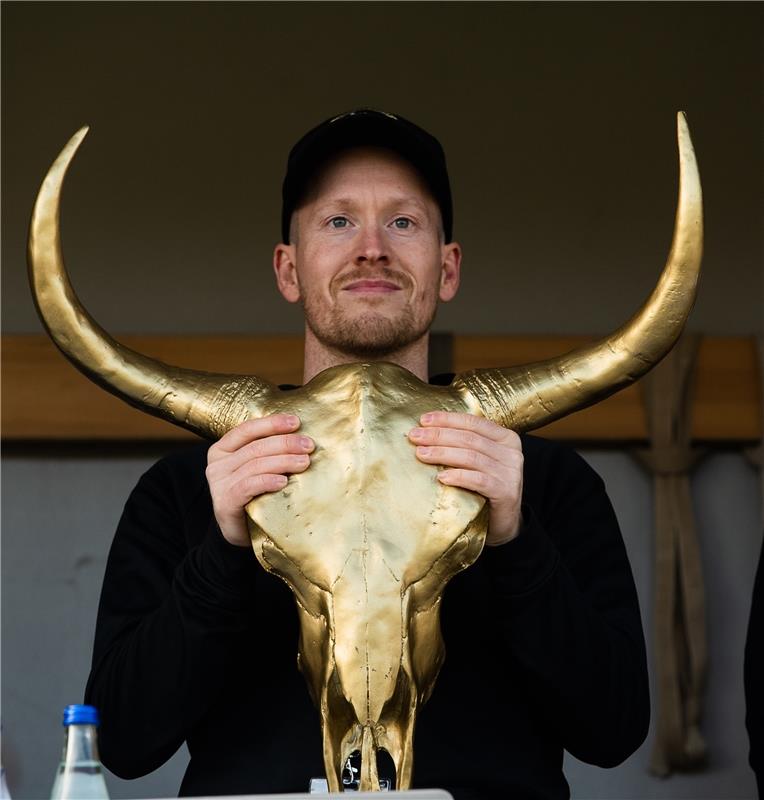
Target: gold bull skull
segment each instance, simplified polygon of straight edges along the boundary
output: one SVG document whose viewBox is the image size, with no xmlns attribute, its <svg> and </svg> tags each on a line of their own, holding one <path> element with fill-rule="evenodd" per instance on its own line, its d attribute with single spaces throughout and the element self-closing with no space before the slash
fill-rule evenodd
<svg viewBox="0 0 764 800">
<path fill-rule="evenodd" d="M 89 378 L 134 406 L 207 437 L 217 438 L 243 420 L 284 411 L 296 414 L 317 445 L 308 471 L 291 477 L 284 491 L 259 497 L 247 506 L 254 551 L 263 567 L 284 579 L 294 592 L 300 621 L 299 663 L 321 716 L 325 765 L 330 789 L 340 790 L 342 766 L 352 752 L 361 751 L 361 789 L 378 790 L 376 751 L 384 747 L 394 760 L 398 789 L 410 787 L 413 765 L 412 741 L 417 710 L 429 697 L 445 654 L 438 621 L 441 597 L 449 578 L 473 563 L 484 545 L 487 518 L 483 497 L 438 483 L 435 468 L 418 461 L 406 436 L 424 411 L 439 409 L 480 414 L 519 432 L 533 429 L 600 400 L 639 378 L 667 354 L 679 335 L 693 304 L 702 251 L 702 200 L 697 166 L 684 115 L 678 114 L 680 190 L 672 248 L 657 286 L 639 313 L 609 337 L 552 360 L 518 367 L 472 371 L 458 376 L 449 387 L 432 387 L 393 363 L 359 364 L 327 369 L 301 388 L 287 393 L 256 377 L 204 373 L 169 366 L 120 345 L 95 323 L 77 299 L 65 271 L 59 232 L 60 196 L 65 173 L 88 129 L 83 128 L 67 143 L 42 184 L 33 213 L 29 238 L 30 278 L 39 313 L 56 346 Z"/>
</svg>

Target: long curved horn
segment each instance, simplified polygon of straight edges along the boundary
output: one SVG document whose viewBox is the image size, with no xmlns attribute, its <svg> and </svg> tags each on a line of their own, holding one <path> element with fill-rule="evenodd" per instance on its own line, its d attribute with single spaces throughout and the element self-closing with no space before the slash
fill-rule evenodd
<svg viewBox="0 0 764 800">
<path fill-rule="evenodd" d="M 677 114 L 680 179 L 679 195 L 672 246 L 659 282 L 644 305 L 629 321 L 610 336 L 557 358 L 511 368 L 475 370 L 458 375 L 452 386 L 477 401 L 484 414 L 491 419 L 518 432 L 534 429 L 601 400 L 635 381 L 657 364 L 671 349 L 680 335 L 694 302 L 702 254 L 703 232 L 701 181 L 684 113 Z"/>
<path fill-rule="evenodd" d="M 204 436 L 217 437 L 248 417 L 267 413 L 267 400 L 279 390 L 258 378 L 200 372 L 174 367 L 143 355 L 116 342 L 95 322 L 81 304 L 71 285 L 65 268 L 60 238 L 60 196 L 66 172 L 89 128 L 83 127 L 69 141 L 51 167 L 40 188 L 32 215 L 28 244 L 29 277 L 38 312 L 50 336 L 65 356 L 90 379 L 132 405 Z"/>
</svg>

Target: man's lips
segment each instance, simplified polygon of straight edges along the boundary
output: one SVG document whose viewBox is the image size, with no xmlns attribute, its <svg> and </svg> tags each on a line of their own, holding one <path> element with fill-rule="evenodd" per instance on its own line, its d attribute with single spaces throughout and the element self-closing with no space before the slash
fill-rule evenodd
<svg viewBox="0 0 764 800">
<path fill-rule="evenodd" d="M 370 280 L 366 279 L 352 282 L 343 287 L 343 291 L 347 291 L 359 293 L 386 293 L 400 291 L 401 287 L 394 283 L 384 280 Z"/>
</svg>

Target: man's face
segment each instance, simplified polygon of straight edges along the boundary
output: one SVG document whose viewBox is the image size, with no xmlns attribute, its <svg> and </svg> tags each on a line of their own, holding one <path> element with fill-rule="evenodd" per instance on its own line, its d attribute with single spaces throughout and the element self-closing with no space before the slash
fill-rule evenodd
<svg viewBox="0 0 764 800">
<path fill-rule="evenodd" d="M 414 167 L 390 151 L 365 148 L 348 151 L 329 163 L 318 176 L 304 203 L 292 217 L 292 243 L 276 246 L 274 265 L 281 294 L 291 302 L 302 302 L 308 331 L 327 348 L 361 359 L 384 357 L 426 336 L 434 317 L 438 301 L 450 301 L 458 287 L 461 252 L 457 243 L 444 244 L 440 211 Z"/>
</svg>

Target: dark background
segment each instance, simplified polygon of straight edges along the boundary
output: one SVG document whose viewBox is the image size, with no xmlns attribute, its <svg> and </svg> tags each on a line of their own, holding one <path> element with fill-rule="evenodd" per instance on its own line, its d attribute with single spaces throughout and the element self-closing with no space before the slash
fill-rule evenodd
<svg viewBox="0 0 764 800">
<path fill-rule="evenodd" d="M 114 332 L 293 332 L 301 329 L 299 310 L 279 302 L 270 273 L 272 247 L 279 235 L 280 184 L 288 148 L 307 128 L 352 106 L 370 105 L 408 116 L 441 138 L 448 155 L 455 199 L 455 234 L 465 247 L 464 284 L 459 299 L 444 309 L 436 327 L 462 333 L 602 332 L 619 324 L 649 292 L 668 253 L 676 195 L 675 113 L 687 111 L 704 185 L 707 225 L 705 269 L 692 327 L 710 333 L 743 334 L 762 330 L 763 190 L 762 5 L 726 3 L 64 3 L 4 3 L 3 8 L 3 327 L 8 333 L 39 330 L 25 281 L 24 252 L 29 212 L 42 175 L 70 135 L 85 122 L 92 128 L 69 177 L 64 207 L 65 248 L 75 286 L 96 318 Z"/>
</svg>

